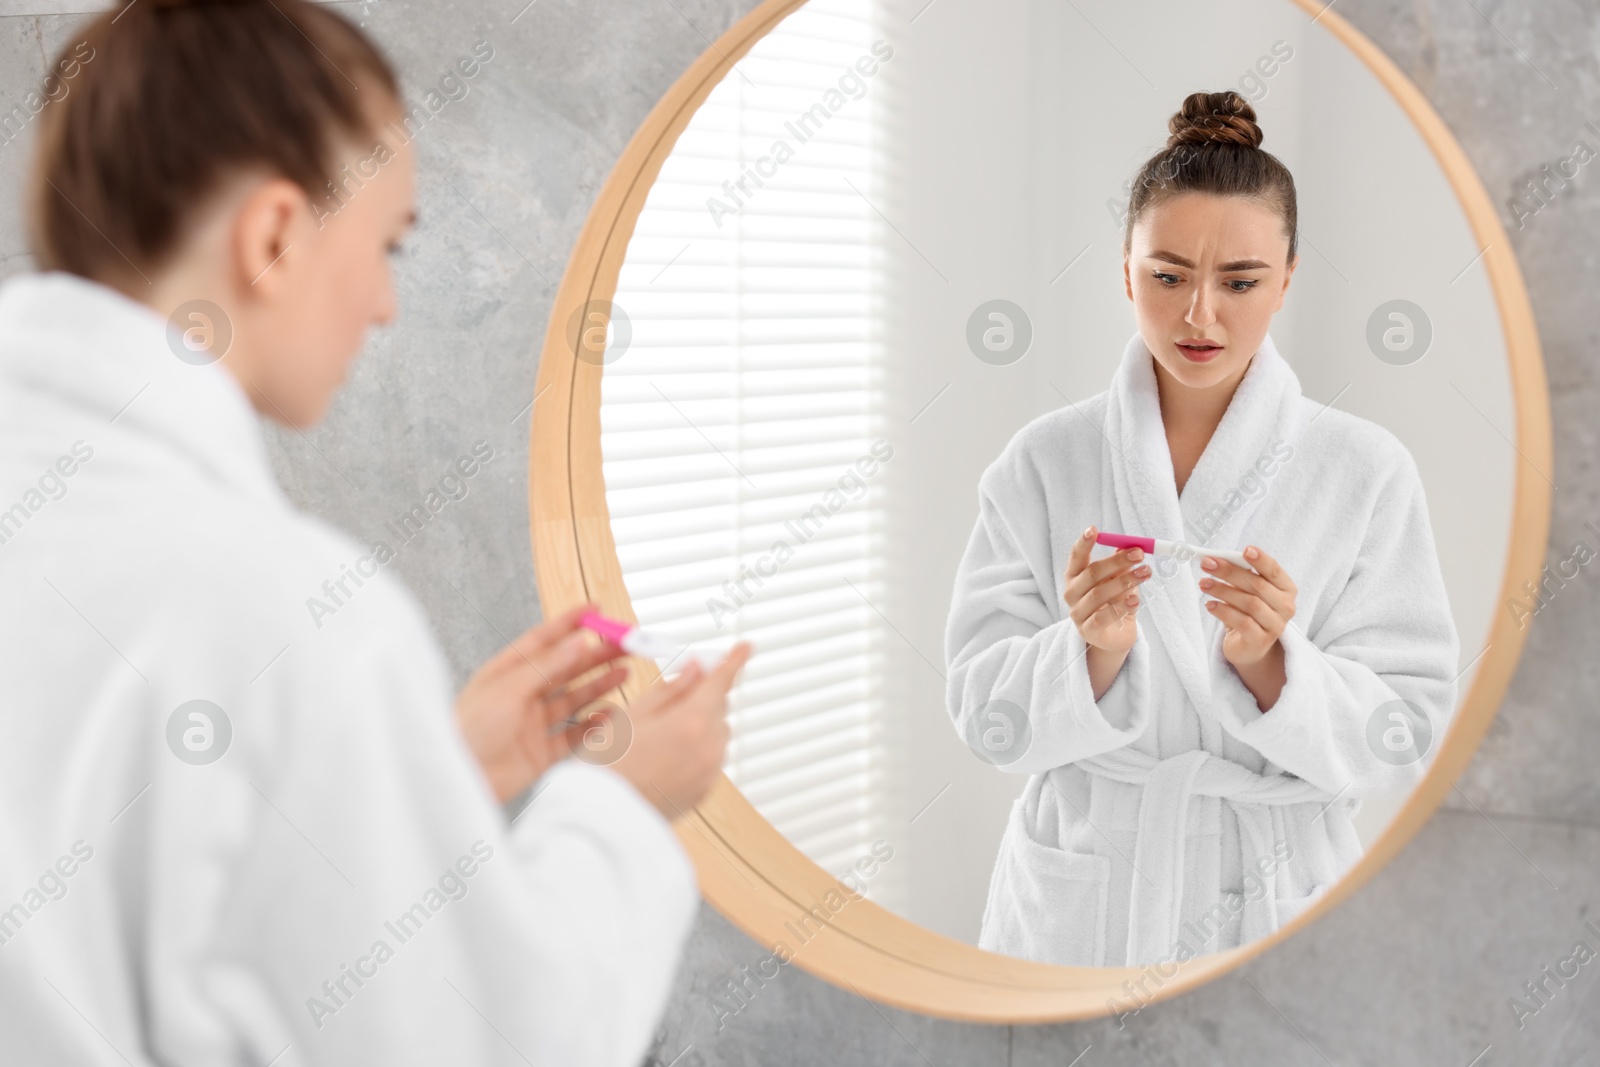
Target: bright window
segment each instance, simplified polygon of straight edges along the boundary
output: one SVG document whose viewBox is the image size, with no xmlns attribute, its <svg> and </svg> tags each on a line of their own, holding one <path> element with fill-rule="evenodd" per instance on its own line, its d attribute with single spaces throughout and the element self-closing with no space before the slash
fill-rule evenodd
<svg viewBox="0 0 1600 1067">
<path fill-rule="evenodd" d="M 878 611 L 884 494 L 869 472 L 882 415 L 881 262 L 877 252 L 880 105 L 856 63 L 872 54 L 876 5 L 855 0 L 812 0 L 756 45 L 697 112 L 654 184 L 622 268 L 615 302 L 631 324 L 631 341 L 619 357 L 609 353 L 603 379 L 602 446 L 608 506 L 625 580 L 641 623 L 679 640 L 722 646 L 747 638 L 757 647 L 732 704 L 727 774 L 779 831 L 835 875 L 870 853 L 884 805 L 883 620 Z M 870 893 L 881 900 L 888 880 L 874 878 Z"/>
</svg>

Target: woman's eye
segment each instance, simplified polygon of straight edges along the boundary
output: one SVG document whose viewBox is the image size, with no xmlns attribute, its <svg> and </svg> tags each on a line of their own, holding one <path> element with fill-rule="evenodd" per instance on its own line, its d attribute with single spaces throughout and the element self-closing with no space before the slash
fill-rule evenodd
<svg viewBox="0 0 1600 1067">
<path fill-rule="evenodd" d="M 1177 283 L 1178 279 L 1176 275 L 1160 272 L 1154 272 L 1153 276 L 1165 285 L 1170 286 Z"/>
<path fill-rule="evenodd" d="M 1237 288 L 1233 288 L 1233 292 L 1245 292 L 1259 284 L 1254 280 L 1236 279 L 1228 283 L 1230 287 L 1244 285 L 1243 289 Z"/>
</svg>

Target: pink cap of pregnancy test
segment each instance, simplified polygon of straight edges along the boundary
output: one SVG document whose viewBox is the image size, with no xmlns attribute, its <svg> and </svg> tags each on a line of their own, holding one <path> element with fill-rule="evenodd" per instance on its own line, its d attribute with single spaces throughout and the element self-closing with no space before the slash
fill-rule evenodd
<svg viewBox="0 0 1600 1067">
<path fill-rule="evenodd" d="M 1146 552 L 1154 554 L 1155 550 L 1154 539 L 1114 533 L 1100 532 L 1095 539 L 1097 543 L 1120 549 L 1125 548 L 1140 548 Z"/>
<path fill-rule="evenodd" d="M 617 620 L 610 619 L 595 612 L 585 612 L 581 617 L 578 624 L 593 631 L 606 640 L 614 644 L 620 644 L 623 638 L 635 627 L 631 624 Z"/>
</svg>

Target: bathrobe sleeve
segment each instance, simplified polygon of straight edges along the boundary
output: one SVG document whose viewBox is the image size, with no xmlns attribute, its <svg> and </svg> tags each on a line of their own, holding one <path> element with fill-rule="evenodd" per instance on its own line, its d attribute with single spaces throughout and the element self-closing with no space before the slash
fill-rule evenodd
<svg viewBox="0 0 1600 1067">
<path fill-rule="evenodd" d="M 1031 775 L 1121 747 L 1141 736 L 1149 715 L 1149 648 L 1141 631 L 1120 671 L 1098 703 L 1094 700 L 1086 658 L 1087 646 L 1061 599 L 1063 579 L 1053 573 L 1050 526 L 1040 474 L 1014 444 L 979 479 L 979 516 L 957 571 L 946 629 L 947 708 L 960 734 L 978 755 L 1008 772 Z"/>
<path fill-rule="evenodd" d="M 165 758 L 151 798 L 162 810 L 152 825 L 185 827 L 152 863 L 153 945 L 167 947 L 153 957 L 153 1046 L 162 1062 L 183 1066 L 222 1062 L 219 1048 L 249 1048 L 248 1061 L 283 1067 L 354 1064 L 573 1064 L 636 1067 L 648 1050 L 698 907 L 694 867 L 667 820 L 618 772 L 568 758 L 546 771 L 527 806 L 509 824 L 454 724 L 452 682 L 425 619 L 408 594 L 369 592 L 319 634 L 300 638 L 261 679 L 231 694 L 237 733 L 225 759 L 200 769 Z M 197 1033 L 196 1019 L 213 1019 L 210 1042 Z"/>
<path fill-rule="evenodd" d="M 1396 454 L 1381 482 L 1360 549 L 1343 587 L 1311 616 L 1296 612 L 1280 639 L 1285 651 L 1286 682 L 1275 704 L 1264 712 L 1221 652 L 1225 629 L 1218 623 L 1210 661 L 1220 722 L 1230 733 L 1284 769 L 1332 793 L 1358 797 L 1376 790 L 1408 787 L 1421 779 L 1454 711 L 1459 647 L 1427 510 L 1423 483 L 1410 453 L 1397 443 Z M 1409 754 L 1403 742 L 1408 732 L 1416 743 Z"/>
</svg>

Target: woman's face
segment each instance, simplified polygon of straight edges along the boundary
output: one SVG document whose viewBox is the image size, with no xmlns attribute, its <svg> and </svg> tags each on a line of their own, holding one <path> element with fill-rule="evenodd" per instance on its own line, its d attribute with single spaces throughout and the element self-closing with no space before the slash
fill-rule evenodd
<svg viewBox="0 0 1600 1067">
<path fill-rule="evenodd" d="M 1241 197 L 1185 192 L 1150 209 L 1136 222 L 1125 262 L 1125 282 L 1142 339 L 1166 375 L 1189 388 L 1205 389 L 1224 383 L 1236 384 L 1268 331 L 1273 315 L 1282 305 L 1295 264 L 1287 264 L 1288 242 L 1280 216 L 1264 203 Z"/>
<path fill-rule="evenodd" d="M 252 395 L 262 415 L 302 427 L 319 421 L 363 346 L 368 328 L 390 323 L 396 312 L 390 260 L 414 220 L 414 151 L 386 131 L 384 148 L 350 146 L 341 162 L 351 175 L 340 194 L 314 197 L 299 214 L 284 258 L 266 270 L 256 289 L 282 268 L 281 287 L 253 317 L 257 346 Z"/>
</svg>

